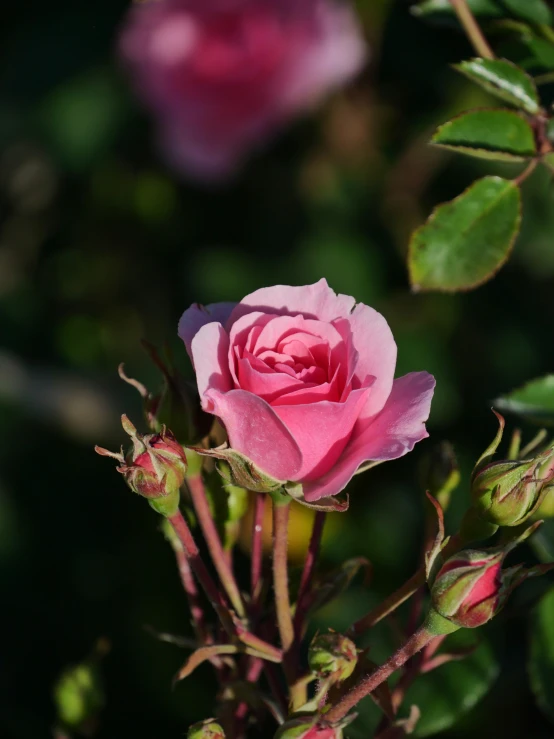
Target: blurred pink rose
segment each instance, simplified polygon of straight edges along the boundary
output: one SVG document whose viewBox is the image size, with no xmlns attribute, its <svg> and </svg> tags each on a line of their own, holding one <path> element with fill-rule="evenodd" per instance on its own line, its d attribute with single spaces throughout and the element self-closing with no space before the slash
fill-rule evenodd
<svg viewBox="0 0 554 739">
<path fill-rule="evenodd" d="M 331 89 L 344 83 L 360 70 L 366 55 L 366 48 L 353 10 L 339 0 L 171 0 L 149 0 L 130 9 L 120 40 L 120 51 L 138 92 L 157 117 L 161 145 L 175 168 L 200 178 L 215 179 L 230 175 L 251 148 L 270 135 L 286 121 L 317 102 Z"/>
<path fill-rule="evenodd" d="M 345 295 L 335 295 L 324 279 L 313 285 L 296 287 L 278 286 L 257 290 L 237 304 L 221 303 L 208 306 L 192 305 L 182 316 L 178 329 L 194 364 L 199 392 L 204 410 L 217 416 L 226 427 L 231 447 L 253 460 L 262 471 L 279 480 L 301 482 L 306 501 L 313 502 L 343 490 L 362 462 L 393 460 L 412 450 L 414 444 L 427 436 L 424 422 L 428 417 L 435 381 L 427 372 L 414 372 L 395 380 L 396 344 L 385 318 L 373 309 Z"/>
</svg>

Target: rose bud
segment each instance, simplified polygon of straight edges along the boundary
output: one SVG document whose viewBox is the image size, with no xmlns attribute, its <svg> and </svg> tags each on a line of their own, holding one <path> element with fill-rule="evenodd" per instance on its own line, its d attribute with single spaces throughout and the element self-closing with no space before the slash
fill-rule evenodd
<svg viewBox="0 0 554 739">
<path fill-rule="evenodd" d="M 225 739 L 225 734 L 222 727 L 213 719 L 209 719 L 196 723 L 188 728 L 187 739 Z"/>
<path fill-rule="evenodd" d="M 348 638 L 338 633 L 332 632 L 325 634 L 319 634 L 314 637 L 309 647 L 308 660 L 310 668 L 320 679 L 332 678 L 337 681 L 342 681 L 348 678 L 356 667 L 358 656 L 356 645 Z"/>
<path fill-rule="evenodd" d="M 542 565 L 526 570 L 521 565 L 503 570 L 502 563 L 509 552 L 534 532 L 539 524 L 534 524 L 519 537 L 504 547 L 476 550 L 465 550 L 448 559 L 438 572 L 432 585 L 431 596 L 433 607 L 443 617 L 458 627 L 467 628 L 474 628 L 482 625 L 494 617 L 503 606 L 512 591 L 529 577 L 540 575 L 551 569 L 552 565 Z"/>
<path fill-rule="evenodd" d="M 146 498 L 154 509 L 163 515 L 173 515 L 179 506 L 179 490 L 184 481 L 186 472 L 186 457 L 183 448 L 177 441 L 171 432 L 163 426 L 160 434 L 141 435 L 125 415 L 121 417 L 123 428 L 131 436 L 133 447 L 125 458 L 122 452 L 117 454 L 96 446 L 97 453 L 114 458 L 121 463 L 117 470 L 121 473 L 131 490 Z"/>
<path fill-rule="evenodd" d="M 484 455 L 479 461 L 472 475 L 471 488 L 472 504 L 480 517 L 490 523 L 500 526 L 516 526 L 526 521 L 539 507 L 550 484 L 554 478 L 554 447 L 549 448 L 530 460 L 508 460 L 492 462 L 490 460 L 502 437 L 503 418 L 497 436 Z"/>
<path fill-rule="evenodd" d="M 343 735 L 341 727 L 321 727 L 317 725 L 317 717 L 309 716 L 305 716 L 292 719 L 284 723 L 275 735 L 274 739 L 342 739 Z"/>
</svg>

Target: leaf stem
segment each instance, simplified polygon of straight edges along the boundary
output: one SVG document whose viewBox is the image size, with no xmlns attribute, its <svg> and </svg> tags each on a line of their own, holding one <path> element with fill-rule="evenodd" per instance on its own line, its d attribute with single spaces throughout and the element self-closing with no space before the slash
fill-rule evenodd
<svg viewBox="0 0 554 739">
<path fill-rule="evenodd" d="M 487 59 L 494 59 L 495 56 L 467 3 L 467 0 L 450 0 L 452 6 L 469 40 L 480 57 Z"/>
<path fill-rule="evenodd" d="M 518 176 L 514 178 L 513 182 L 518 186 L 520 186 L 534 171 L 539 163 L 539 159 L 533 159 L 529 164 Z"/>
<path fill-rule="evenodd" d="M 203 481 L 201 475 L 195 475 L 187 478 L 187 483 L 198 519 L 212 559 L 222 584 L 237 615 L 242 619 L 246 616 L 244 604 L 237 584 L 212 517 Z"/>
</svg>

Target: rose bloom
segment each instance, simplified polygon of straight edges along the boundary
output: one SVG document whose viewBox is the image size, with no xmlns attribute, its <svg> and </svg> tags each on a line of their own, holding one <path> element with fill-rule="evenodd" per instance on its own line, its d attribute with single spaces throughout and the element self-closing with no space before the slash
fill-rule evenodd
<svg viewBox="0 0 554 739">
<path fill-rule="evenodd" d="M 424 422 L 428 418 L 435 382 L 427 372 L 414 372 L 394 380 L 397 349 L 390 328 L 382 315 L 351 297 L 334 293 L 323 278 L 316 284 L 296 287 L 278 286 L 260 289 L 236 304 L 192 305 L 182 316 L 178 329 L 194 365 L 202 407 L 219 418 L 228 433 L 230 446 L 252 460 L 263 471 L 278 480 L 302 483 L 304 499 L 310 503 L 343 490 L 362 462 L 394 460 L 412 450 L 414 444 L 427 436 Z"/>
<path fill-rule="evenodd" d="M 340 0 L 158 0 L 148 0 L 133 7 L 125 21 L 120 40 L 120 53 L 140 96 L 157 117 L 161 144 L 169 159 L 177 169 L 202 179 L 216 179 L 230 175 L 251 148 L 269 136 L 289 119 L 314 105 L 331 89 L 343 84 L 359 71 L 365 60 L 366 49 L 354 12 Z"/>
</svg>

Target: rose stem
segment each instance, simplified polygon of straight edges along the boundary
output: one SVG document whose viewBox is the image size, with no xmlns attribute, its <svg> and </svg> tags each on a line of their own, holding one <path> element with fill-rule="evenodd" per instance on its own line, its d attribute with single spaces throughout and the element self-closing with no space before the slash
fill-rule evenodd
<svg viewBox="0 0 554 739">
<path fill-rule="evenodd" d="M 297 703 L 302 697 L 297 695 L 294 687 L 296 672 L 294 662 L 294 630 L 291 612 L 288 578 L 288 563 L 287 559 L 288 537 L 288 530 L 290 499 L 285 503 L 277 502 L 273 499 L 273 570 L 274 590 L 277 622 L 281 644 L 283 651 L 283 666 L 288 684 L 293 708 L 297 708 Z"/>
<path fill-rule="evenodd" d="M 258 600 L 261 584 L 261 580 L 263 556 L 263 542 L 262 535 L 266 496 L 263 494 L 258 493 L 255 495 L 254 512 L 252 526 L 251 576 L 251 594 L 253 604 Z"/>
<path fill-rule="evenodd" d="M 325 715 L 325 721 L 331 724 L 341 721 L 358 702 L 371 693 L 392 674 L 429 643 L 437 635 L 428 629 L 426 623 L 407 639 L 404 645 L 397 650 L 386 662 L 364 677 L 334 706 Z"/>
<path fill-rule="evenodd" d="M 203 481 L 200 475 L 187 476 L 187 484 L 190 491 L 195 510 L 212 559 L 222 584 L 237 615 L 241 618 L 246 616 L 244 605 L 234 576 L 230 567 L 214 522 L 210 510 Z"/>
<path fill-rule="evenodd" d="M 314 574 L 320 549 L 326 516 L 326 512 L 317 511 L 314 519 L 312 533 L 308 548 L 300 583 L 297 600 L 294 622 L 294 627 L 297 640 L 299 639 L 304 615 L 304 603 L 306 594 Z"/>
<path fill-rule="evenodd" d="M 426 575 L 424 565 L 418 571 L 397 590 L 390 595 L 377 606 L 352 625 L 348 631 L 351 636 L 358 636 L 375 625 L 384 618 L 389 615 L 407 600 L 415 594 L 419 588 L 425 584 Z M 453 535 L 442 553 L 443 558 L 447 558 L 458 551 L 464 541 L 460 535 Z"/>
<path fill-rule="evenodd" d="M 494 59 L 495 55 L 485 38 L 475 18 L 468 5 L 466 0 L 450 0 L 452 6 L 469 40 L 480 57 L 487 59 Z"/>
<path fill-rule="evenodd" d="M 175 514 L 167 518 L 183 547 L 184 552 L 188 558 L 191 567 L 212 605 L 220 618 L 222 625 L 229 635 L 234 636 L 235 630 L 232 620 L 229 614 L 223 597 L 212 578 L 202 560 L 197 546 L 190 530 L 181 512 L 178 510 Z"/>
<path fill-rule="evenodd" d="M 187 554 L 181 541 L 175 534 L 174 528 L 169 542 L 174 552 L 181 581 L 186 594 L 192 618 L 194 629 L 199 643 L 203 644 L 207 644 L 210 640 L 205 621 L 205 617 L 202 605 L 200 601 L 197 587 L 192 572 Z"/>
</svg>

